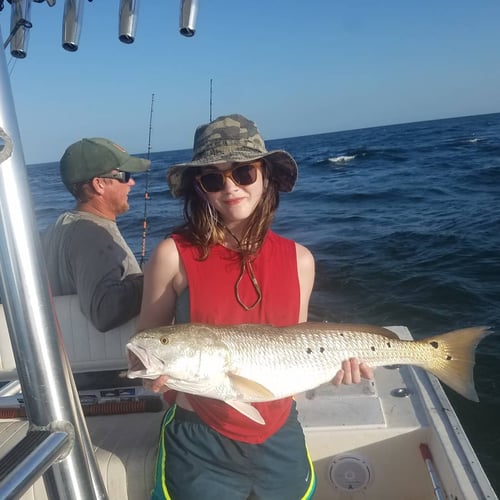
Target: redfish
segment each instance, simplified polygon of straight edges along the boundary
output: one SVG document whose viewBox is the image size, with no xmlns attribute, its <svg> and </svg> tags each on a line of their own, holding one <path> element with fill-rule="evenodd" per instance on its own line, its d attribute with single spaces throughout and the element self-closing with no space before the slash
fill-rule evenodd
<svg viewBox="0 0 500 500">
<path fill-rule="evenodd" d="M 489 327 L 471 327 L 415 341 L 400 340 L 388 329 L 371 325 L 304 322 L 290 327 L 277 327 L 255 324 L 220 326 L 191 323 L 152 328 L 135 334 L 127 345 L 129 360 L 128 378 L 156 378 L 162 375 L 168 376 L 167 385 L 172 389 L 224 401 L 257 422 L 263 423 L 261 415 L 248 403 L 278 399 L 312 389 L 333 379 L 343 360 L 355 357 L 373 367 L 385 365 L 408 364 L 418 366 L 437 376 L 441 381 L 466 398 L 478 401 L 473 379 L 474 355 L 475 348 L 482 338 L 489 333 Z"/>
</svg>

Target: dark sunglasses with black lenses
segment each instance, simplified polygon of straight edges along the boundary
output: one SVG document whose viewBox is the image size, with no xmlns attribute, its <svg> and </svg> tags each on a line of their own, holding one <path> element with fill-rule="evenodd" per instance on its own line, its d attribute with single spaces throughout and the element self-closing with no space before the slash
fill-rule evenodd
<svg viewBox="0 0 500 500">
<path fill-rule="evenodd" d="M 97 177 L 102 178 L 106 178 L 113 179 L 117 180 L 122 183 L 128 183 L 131 177 L 131 172 L 118 171 L 116 172 L 111 172 L 106 174 L 102 174 Z"/>
<path fill-rule="evenodd" d="M 230 169 L 223 171 L 217 171 L 204 173 L 196 176 L 196 179 L 203 191 L 212 193 L 221 191 L 224 187 L 226 178 L 230 178 L 237 186 L 245 186 L 253 184 L 257 178 L 257 168 L 262 167 L 260 162 L 238 165 Z"/>
</svg>

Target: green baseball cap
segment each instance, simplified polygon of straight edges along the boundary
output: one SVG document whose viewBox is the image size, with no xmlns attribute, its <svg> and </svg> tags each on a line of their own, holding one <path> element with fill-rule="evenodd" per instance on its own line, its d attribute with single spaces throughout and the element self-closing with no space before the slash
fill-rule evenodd
<svg viewBox="0 0 500 500">
<path fill-rule="evenodd" d="M 133 173 L 144 172 L 150 168 L 151 162 L 145 159 L 134 157 L 128 154 L 125 149 L 109 140 L 105 138 L 84 138 L 79 141 L 69 146 L 66 150 L 60 161 L 60 172 L 62 180 L 66 187 L 70 190 L 70 186 L 77 183 L 86 181 L 98 176 L 116 169 L 121 171 Z"/>
<path fill-rule="evenodd" d="M 229 162 L 249 162 L 259 159 L 265 159 L 270 168 L 271 176 L 277 180 L 279 190 L 285 192 L 291 192 L 298 176 L 298 170 L 296 162 L 288 152 L 281 150 L 268 151 L 255 123 L 239 114 L 234 114 L 219 117 L 207 124 L 199 126 L 195 132 L 192 161 L 190 162 L 173 165 L 168 169 L 167 180 L 173 197 L 183 197 L 189 184 L 193 182 L 193 167 L 199 167 Z"/>
</svg>

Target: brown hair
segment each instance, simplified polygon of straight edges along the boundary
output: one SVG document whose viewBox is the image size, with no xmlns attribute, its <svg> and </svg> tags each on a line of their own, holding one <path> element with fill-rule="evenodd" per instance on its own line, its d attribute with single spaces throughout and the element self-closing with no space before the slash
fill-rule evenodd
<svg viewBox="0 0 500 500">
<path fill-rule="evenodd" d="M 84 203 L 90 201 L 91 197 L 89 190 L 89 181 L 84 181 L 69 185 L 68 188 L 69 191 L 74 197 L 78 202 Z"/>
<path fill-rule="evenodd" d="M 173 232 L 180 235 L 190 243 L 198 247 L 200 252 L 200 260 L 206 259 L 210 252 L 210 246 L 224 242 L 225 236 L 225 226 L 219 215 L 208 202 L 195 177 L 201 169 L 192 168 L 193 172 L 186 184 L 186 189 L 184 195 L 184 211 L 185 222 L 182 226 L 175 228 Z M 264 188 L 262 196 L 250 217 L 245 231 L 238 243 L 243 260 L 257 253 L 261 247 L 266 234 L 272 224 L 279 202 L 278 182 L 269 175 L 270 168 L 263 159 L 262 171 Z"/>
</svg>

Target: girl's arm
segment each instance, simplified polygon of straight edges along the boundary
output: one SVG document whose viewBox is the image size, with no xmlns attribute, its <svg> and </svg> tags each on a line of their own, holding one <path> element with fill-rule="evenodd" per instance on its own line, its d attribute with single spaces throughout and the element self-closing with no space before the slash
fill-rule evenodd
<svg viewBox="0 0 500 500">
<path fill-rule="evenodd" d="M 169 238 L 162 241 L 154 251 L 145 268 L 144 275 L 144 286 L 141 309 L 136 325 L 137 331 L 149 328 L 171 324 L 174 320 L 176 301 L 178 296 L 187 285 L 185 272 L 173 239 Z"/>
<path fill-rule="evenodd" d="M 297 243 L 296 244 L 297 267 L 299 280 L 300 294 L 300 301 L 299 322 L 303 322 L 307 321 L 309 304 L 311 294 L 314 282 L 315 274 L 315 262 L 312 253 L 305 247 Z"/>
</svg>

